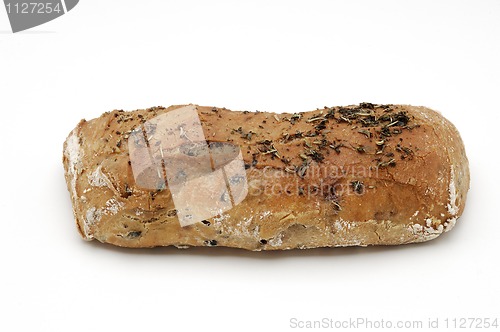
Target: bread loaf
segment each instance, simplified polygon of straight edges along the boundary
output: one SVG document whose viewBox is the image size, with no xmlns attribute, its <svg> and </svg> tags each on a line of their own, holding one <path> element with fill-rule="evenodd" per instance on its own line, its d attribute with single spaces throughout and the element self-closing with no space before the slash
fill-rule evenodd
<svg viewBox="0 0 500 332">
<path fill-rule="evenodd" d="M 403 105 L 362 104 L 343 107 L 327 107 L 308 112 L 289 114 L 276 114 L 265 112 L 232 111 L 222 108 L 188 105 L 149 108 L 130 112 L 115 110 L 90 121 L 82 120 L 64 142 L 63 162 L 77 227 L 83 238 L 125 247 L 188 246 L 221 246 L 260 250 L 347 246 L 394 245 L 426 241 L 452 229 L 464 209 L 469 183 L 468 163 L 463 143 L 456 128 L 440 114 L 428 108 Z"/>
</svg>

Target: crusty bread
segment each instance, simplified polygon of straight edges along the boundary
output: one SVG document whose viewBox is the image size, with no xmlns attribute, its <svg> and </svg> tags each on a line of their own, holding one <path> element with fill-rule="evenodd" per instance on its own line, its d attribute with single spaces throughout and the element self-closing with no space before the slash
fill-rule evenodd
<svg viewBox="0 0 500 332">
<path fill-rule="evenodd" d="M 290 114 L 276 114 L 264 112 L 238 112 L 216 107 L 186 106 L 157 107 L 129 112 L 116 110 L 91 121 L 82 120 L 70 134 L 64 144 L 63 164 L 77 226 L 84 239 L 99 241 L 125 247 L 188 246 L 223 246 L 257 250 L 266 250 L 342 246 L 391 245 L 428 241 L 451 229 L 463 211 L 469 186 L 469 169 L 464 147 L 457 129 L 440 114 L 427 108 L 402 105 L 377 105 L 364 103 L 353 106 L 324 108 L 309 112 Z M 212 215 L 192 223 L 183 222 L 179 206 L 188 209 L 186 196 L 173 187 L 182 186 L 158 170 L 158 176 L 165 180 L 162 186 L 154 187 L 147 183 L 148 162 L 139 147 L 152 148 L 153 132 L 149 138 L 144 128 L 174 111 L 180 115 L 194 110 L 207 143 L 227 144 L 239 149 L 245 171 L 237 177 L 244 185 L 237 195 L 232 192 L 230 208 L 214 209 Z M 173 152 L 183 148 L 165 137 L 156 141 L 155 155 L 164 167 L 178 167 L 177 160 L 183 160 L 181 165 L 199 165 L 199 155 L 184 151 L 180 157 L 171 158 Z M 212 182 L 205 177 L 189 190 L 190 203 L 205 208 L 214 197 L 203 198 L 203 192 L 211 190 Z M 179 126 L 181 139 L 193 141 Z M 217 165 L 212 155 L 212 172 L 225 165 Z M 162 143 L 171 149 L 168 159 Z M 171 123 L 164 119 L 163 125 Z"/>
</svg>

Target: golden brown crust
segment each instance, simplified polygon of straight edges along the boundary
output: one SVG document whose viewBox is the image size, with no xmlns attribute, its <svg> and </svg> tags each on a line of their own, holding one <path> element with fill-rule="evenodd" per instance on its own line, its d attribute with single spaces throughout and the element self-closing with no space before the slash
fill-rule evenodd
<svg viewBox="0 0 500 332">
<path fill-rule="evenodd" d="M 462 141 L 456 128 L 438 113 L 427 108 L 401 105 L 375 105 L 364 103 L 354 106 L 325 108 L 298 114 L 276 114 L 264 112 L 238 112 L 217 108 L 196 106 L 205 136 L 209 142 L 228 142 L 240 147 L 247 170 L 249 193 L 242 203 L 204 222 L 183 227 L 179 224 L 169 188 L 153 192 L 139 188 L 135 183 L 129 159 L 128 139 L 133 129 L 144 122 L 183 106 L 157 107 L 131 112 L 115 111 L 103 114 L 100 118 L 89 121 L 82 120 L 70 134 L 64 145 L 64 165 L 76 221 L 83 237 L 126 247 L 191 246 L 215 245 L 257 250 L 384 244 L 389 245 L 427 241 L 452 228 L 463 210 L 469 183 L 468 163 Z"/>
</svg>

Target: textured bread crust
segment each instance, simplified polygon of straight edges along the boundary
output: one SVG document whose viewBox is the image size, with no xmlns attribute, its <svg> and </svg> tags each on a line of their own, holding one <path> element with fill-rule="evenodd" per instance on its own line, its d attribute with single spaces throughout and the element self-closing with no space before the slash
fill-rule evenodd
<svg viewBox="0 0 500 332">
<path fill-rule="evenodd" d="M 169 188 L 155 191 L 145 190 L 136 185 L 131 167 L 128 139 L 133 129 L 150 119 L 183 106 L 157 107 L 129 112 L 116 110 L 91 121 L 82 120 L 69 135 L 64 145 L 63 165 L 78 229 L 84 239 L 99 241 L 125 247 L 148 247 L 173 245 L 182 248 L 192 246 L 222 246 L 261 250 L 345 246 L 394 245 L 427 241 L 451 229 L 463 211 L 469 186 L 469 168 L 464 146 L 456 128 L 439 113 L 427 108 L 402 105 L 377 105 L 363 103 L 344 107 L 328 107 L 309 112 L 290 114 L 276 114 L 265 112 L 238 112 L 220 108 L 196 106 L 205 136 L 209 142 L 229 142 L 240 147 L 243 155 L 249 191 L 247 197 L 233 208 L 201 222 L 181 228 Z"/>
</svg>

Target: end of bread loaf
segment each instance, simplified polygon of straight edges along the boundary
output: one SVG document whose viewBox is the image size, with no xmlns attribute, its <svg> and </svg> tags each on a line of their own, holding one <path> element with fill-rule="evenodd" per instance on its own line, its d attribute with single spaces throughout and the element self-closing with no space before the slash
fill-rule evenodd
<svg viewBox="0 0 500 332">
<path fill-rule="evenodd" d="M 79 213 L 80 211 L 80 202 L 83 196 L 79 196 L 77 192 L 77 182 L 83 171 L 83 158 L 85 157 L 85 153 L 81 145 L 81 140 L 78 135 L 80 126 L 86 121 L 82 120 L 75 129 L 71 131 L 64 143 L 63 150 L 63 163 L 65 171 L 65 176 L 67 185 L 70 195 L 72 201 L 73 211 L 78 231 L 85 240 L 93 240 L 90 229 L 87 224 L 86 226 L 85 220 L 81 220 Z"/>
<path fill-rule="evenodd" d="M 63 161 L 66 180 L 78 229 L 83 238 L 126 247 L 174 246 L 181 248 L 196 246 L 227 246 L 257 251 L 320 247 L 394 245 L 429 241 L 452 229 L 463 212 L 469 185 L 469 168 L 464 146 L 457 129 L 439 113 L 428 108 L 405 105 L 378 105 L 363 103 L 359 105 L 332 107 L 301 113 L 236 112 L 222 108 L 185 105 L 157 107 L 129 112 L 116 110 L 89 121 L 82 120 L 64 142 Z M 184 186 L 184 182 L 168 177 L 166 165 L 179 157 L 185 165 L 199 165 L 201 157 L 189 147 L 195 143 L 199 148 L 204 146 L 225 149 L 229 146 L 240 152 L 240 160 L 219 161 L 212 154 L 211 173 L 219 172 L 230 193 L 221 195 L 220 202 L 209 208 L 210 214 L 199 221 L 187 222 L 182 209 L 201 208 L 215 198 L 202 196 L 216 185 L 215 176 L 202 178 L 181 195 L 177 188 Z M 189 118 L 189 124 L 199 126 L 194 130 L 173 124 L 188 113 L 193 111 L 196 119 Z M 243 191 L 231 187 L 232 182 L 244 187 Z M 161 136 L 161 131 L 170 132 L 175 136 Z M 204 138 L 195 142 L 196 132 Z M 191 200 L 180 205 L 179 198 Z M 177 118 L 168 118 L 168 114 L 177 114 Z"/>
<path fill-rule="evenodd" d="M 415 107 L 419 117 L 424 121 L 430 124 L 435 124 L 434 130 L 436 135 L 441 143 L 439 147 L 446 153 L 447 159 L 446 161 L 449 166 L 449 174 L 439 181 L 447 183 L 448 198 L 446 204 L 446 208 L 448 213 L 443 223 L 443 231 L 448 232 L 455 226 L 458 219 L 462 214 L 465 207 L 466 196 L 470 186 L 470 176 L 469 165 L 464 144 L 456 127 L 448 120 L 438 112 L 425 107 Z"/>
</svg>

